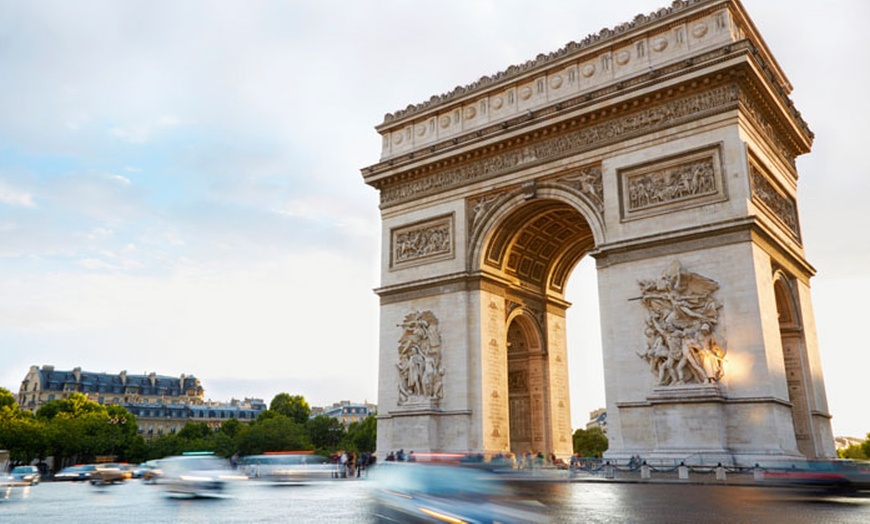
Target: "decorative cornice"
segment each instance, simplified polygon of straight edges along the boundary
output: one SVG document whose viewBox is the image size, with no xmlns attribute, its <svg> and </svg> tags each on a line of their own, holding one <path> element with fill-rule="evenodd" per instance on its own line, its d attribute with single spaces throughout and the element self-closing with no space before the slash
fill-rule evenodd
<svg viewBox="0 0 870 524">
<path fill-rule="evenodd" d="M 457 166 L 439 170 L 431 174 L 384 184 L 380 188 L 381 206 L 385 207 L 464 185 L 500 176 L 513 171 L 541 163 L 555 160 L 684 122 L 736 108 L 739 94 L 737 84 L 721 84 L 709 89 L 678 98 L 674 91 L 670 100 L 650 100 L 639 109 L 627 104 L 622 115 L 609 118 L 610 110 L 578 117 L 562 125 L 571 129 L 557 134 L 541 133 L 533 139 L 517 139 L 521 144 L 503 152 L 466 156 L 469 160 Z"/>
<path fill-rule="evenodd" d="M 464 86 L 458 86 L 449 92 L 433 96 L 427 101 L 417 104 L 410 104 L 404 109 L 385 114 L 383 122 L 388 123 L 401 118 L 418 113 L 435 106 L 449 102 L 469 93 L 518 76 L 533 70 L 538 69 L 569 56 L 575 55 L 613 40 L 633 30 L 645 27 L 698 5 L 715 3 L 710 0 L 674 0 L 670 7 L 664 7 L 646 15 L 638 14 L 631 21 L 616 25 L 612 28 L 603 28 L 597 33 L 589 34 L 579 42 L 572 41 L 556 51 L 546 54 L 538 54 L 536 58 L 517 65 L 512 65 L 505 70 L 490 76 L 484 76 L 476 81 Z"/>
</svg>

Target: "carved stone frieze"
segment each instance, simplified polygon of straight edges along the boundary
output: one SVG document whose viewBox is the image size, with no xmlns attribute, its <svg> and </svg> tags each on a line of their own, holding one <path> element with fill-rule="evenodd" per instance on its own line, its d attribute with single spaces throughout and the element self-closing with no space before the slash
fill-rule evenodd
<svg viewBox="0 0 870 524">
<path fill-rule="evenodd" d="M 750 163 L 749 168 L 751 189 L 753 197 L 759 201 L 785 226 L 789 233 L 796 241 L 800 242 L 800 234 L 795 200 L 779 191 L 770 181 L 754 164 Z"/>
<path fill-rule="evenodd" d="M 641 291 L 640 302 L 648 313 L 644 331 L 647 342 L 645 351 L 637 355 L 648 362 L 650 370 L 660 386 L 718 382 L 724 374 L 723 364 L 726 352 L 716 333 L 721 305 L 713 296 L 719 285 L 715 281 L 697 274 L 685 271 L 678 262 L 674 261 L 666 268 L 658 279 L 642 280 L 638 282 Z"/>
<path fill-rule="evenodd" d="M 727 84 L 691 95 L 659 103 L 623 116 L 614 118 L 598 124 L 585 125 L 579 129 L 548 138 L 540 139 L 528 145 L 520 146 L 504 153 L 494 154 L 425 176 L 385 186 L 380 191 L 381 204 L 385 206 L 435 193 L 476 181 L 492 178 L 532 164 L 551 160 L 589 150 L 603 145 L 674 124 L 681 120 L 697 117 L 734 107 L 738 99 L 739 87 L 735 84 Z"/>
<path fill-rule="evenodd" d="M 441 335 L 439 329 L 439 321 L 431 311 L 416 311 L 406 315 L 400 326 L 403 330 L 398 346 L 399 359 L 397 366 L 399 376 L 398 385 L 398 405 L 403 406 L 408 405 L 413 406 L 417 405 L 436 406 L 443 397 L 443 379 L 444 371 L 442 365 Z"/>
<path fill-rule="evenodd" d="M 424 222 L 396 229 L 391 232 L 391 265 L 395 268 L 421 262 L 428 262 L 452 256 L 454 251 L 453 219 L 452 214 Z"/>
<path fill-rule="evenodd" d="M 723 188 L 719 146 L 656 161 L 648 164 L 620 170 L 619 177 L 621 181 L 623 218 L 633 218 L 645 216 L 663 211 L 670 211 L 682 207 L 703 204 L 726 198 Z"/>
<path fill-rule="evenodd" d="M 557 183 L 563 184 L 568 186 L 584 195 L 587 199 L 594 207 L 603 221 L 604 207 L 604 203 L 602 173 L 600 165 L 585 167 L 557 179 Z"/>
<path fill-rule="evenodd" d="M 628 181 L 629 196 L 628 201 L 628 211 L 634 211 L 663 204 L 715 193 L 717 189 L 714 165 L 712 157 L 708 157 L 697 161 L 674 167 L 651 172 Z"/>
</svg>

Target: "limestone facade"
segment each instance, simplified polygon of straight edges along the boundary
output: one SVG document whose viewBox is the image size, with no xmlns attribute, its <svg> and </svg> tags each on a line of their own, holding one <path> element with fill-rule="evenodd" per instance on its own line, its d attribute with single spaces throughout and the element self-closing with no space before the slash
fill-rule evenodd
<svg viewBox="0 0 870 524">
<path fill-rule="evenodd" d="M 538 451 L 565 456 L 572 452 L 567 367 L 565 284 L 577 262 L 587 254 L 597 260 L 610 458 L 633 456 L 746 463 L 787 458 L 835 456 L 808 284 L 815 271 L 805 258 L 798 217 L 796 156 L 809 152 L 814 136 L 788 97 L 791 86 L 737 0 L 676 0 L 672 5 L 469 85 L 389 115 L 377 129 L 383 138 L 381 161 L 362 170 L 365 182 L 380 191 L 383 236 L 378 450 L 463 451 L 488 453 Z M 426 333 L 409 337 L 409 319 L 424 319 Z M 428 392 L 409 401 L 408 391 Z"/>
<path fill-rule="evenodd" d="M 204 423 L 217 431 L 226 420 L 235 419 L 244 423 L 252 421 L 267 407 L 263 400 L 254 398 L 233 399 L 229 402 L 218 402 L 205 399 L 203 386 L 197 377 L 182 374 L 177 377 L 155 374 L 129 374 L 125 371 L 115 374 L 83 370 L 79 367 L 69 370 L 57 370 L 53 365 L 33 366 L 28 371 L 20 386 L 18 398 L 19 406 L 34 413 L 47 402 L 65 399 L 77 392 L 102 405 L 120 405 L 136 416 L 139 434 L 147 439 L 166 434 L 173 434 L 179 431 L 188 423 Z"/>
</svg>

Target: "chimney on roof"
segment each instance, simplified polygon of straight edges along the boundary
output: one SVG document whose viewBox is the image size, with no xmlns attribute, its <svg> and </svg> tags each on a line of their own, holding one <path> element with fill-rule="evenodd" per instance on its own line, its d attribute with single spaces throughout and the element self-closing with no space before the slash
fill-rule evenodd
<svg viewBox="0 0 870 524">
<path fill-rule="evenodd" d="M 77 367 L 73 369 L 73 374 L 76 380 L 76 382 L 80 382 L 81 380 L 81 367 Z"/>
<path fill-rule="evenodd" d="M 126 386 L 127 382 L 127 372 L 126 370 L 122 370 L 119 374 L 120 379 L 122 384 Z"/>
<path fill-rule="evenodd" d="M 149 375 L 148 374 L 152 386 L 156 386 L 156 373 L 152 371 Z"/>
</svg>

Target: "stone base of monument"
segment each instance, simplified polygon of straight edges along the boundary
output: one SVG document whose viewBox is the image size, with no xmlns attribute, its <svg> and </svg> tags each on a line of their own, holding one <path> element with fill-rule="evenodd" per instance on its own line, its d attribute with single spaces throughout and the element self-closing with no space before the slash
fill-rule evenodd
<svg viewBox="0 0 870 524">
<path fill-rule="evenodd" d="M 731 466 L 735 463 L 733 457 L 726 447 L 726 397 L 717 384 L 686 384 L 655 387 L 645 403 L 621 406 L 620 409 L 634 414 L 623 418 L 623 423 L 646 424 L 649 432 L 647 443 L 647 450 L 640 457 L 653 466 L 676 466 L 682 463 L 693 466 L 715 466 L 719 464 Z M 617 453 L 611 453 L 607 456 L 622 461 Z"/>
<path fill-rule="evenodd" d="M 390 424 L 379 424 L 378 441 L 378 451 L 385 453 L 402 449 L 407 453 L 412 450 L 416 452 L 463 452 L 468 450 L 469 435 L 462 430 L 469 425 L 471 411 L 465 410 L 448 411 L 439 409 L 435 403 L 422 403 L 405 404 L 402 410 L 391 411 L 384 415 L 378 415 L 379 420 L 389 420 Z"/>
<path fill-rule="evenodd" d="M 688 384 L 654 387 L 644 401 L 616 403 L 623 432 L 611 440 L 611 449 L 605 453 L 605 458 L 623 464 L 638 455 L 652 466 L 678 466 L 681 462 L 691 466 L 742 466 L 751 467 L 757 463 L 765 467 L 801 458 L 794 441 L 790 404 L 781 399 L 770 397 L 734 397 L 727 395 L 723 386 L 716 384 Z"/>
</svg>

